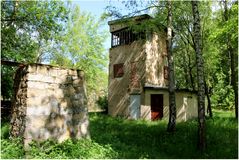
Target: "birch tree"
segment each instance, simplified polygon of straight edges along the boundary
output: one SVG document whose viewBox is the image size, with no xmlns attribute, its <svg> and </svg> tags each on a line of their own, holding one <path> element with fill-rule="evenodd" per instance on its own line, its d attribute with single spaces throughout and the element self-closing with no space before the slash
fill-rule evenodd
<svg viewBox="0 0 239 160">
<path fill-rule="evenodd" d="M 172 1 L 170 0 L 168 0 L 167 5 L 168 12 L 167 21 L 167 49 L 168 63 L 169 81 L 169 89 L 168 87 L 169 93 L 169 119 L 167 131 L 171 132 L 175 130 L 176 120 L 176 110 L 175 93 L 175 86 L 174 69 L 174 63 L 172 49 Z"/>
<path fill-rule="evenodd" d="M 201 151 L 205 150 L 206 144 L 205 125 L 205 100 L 204 77 L 204 72 L 202 50 L 201 39 L 201 32 L 200 19 L 198 7 L 198 2 L 196 1 L 191 1 L 193 14 L 194 19 L 193 22 L 194 22 L 193 25 L 194 43 L 194 47 L 196 54 L 196 58 L 197 74 L 198 94 L 198 137 L 198 146 Z"/>
</svg>

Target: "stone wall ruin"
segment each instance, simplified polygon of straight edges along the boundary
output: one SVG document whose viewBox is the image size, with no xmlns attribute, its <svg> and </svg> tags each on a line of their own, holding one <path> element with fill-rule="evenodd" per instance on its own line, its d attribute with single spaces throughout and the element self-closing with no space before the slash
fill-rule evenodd
<svg viewBox="0 0 239 160">
<path fill-rule="evenodd" d="M 47 65 L 37 64 L 30 64 L 19 68 L 16 72 L 14 86 L 14 96 L 12 102 L 12 106 L 11 129 L 10 133 L 12 137 L 21 137 L 24 139 L 24 143 L 27 144 L 33 140 L 38 140 L 54 139 L 61 142 L 69 138 L 76 138 L 89 137 L 88 125 L 89 125 L 88 117 L 87 102 L 86 90 L 84 76 L 84 71 L 69 69 L 64 69 Z"/>
</svg>

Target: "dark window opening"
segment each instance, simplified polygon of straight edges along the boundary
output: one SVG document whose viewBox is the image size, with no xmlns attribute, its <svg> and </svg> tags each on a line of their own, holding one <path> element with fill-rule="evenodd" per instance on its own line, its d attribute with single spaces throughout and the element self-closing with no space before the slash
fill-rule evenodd
<svg viewBox="0 0 239 160">
<path fill-rule="evenodd" d="M 132 31 L 131 29 L 126 28 L 124 29 L 123 29 L 119 31 L 113 32 L 112 35 L 112 40 L 111 47 L 115 47 L 118 46 L 132 43 L 134 41 L 141 39 L 146 39 L 146 34 L 145 30 L 140 32 L 136 32 L 138 33 Z"/>
<path fill-rule="evenodd" d="M 124 74 L 123 64 L 124 65 L 123 63 L 119 64 L 115 64 L 113 67 L 114 74 L 114 78 L 118 78 L 123 76 Z"/>
</svg>

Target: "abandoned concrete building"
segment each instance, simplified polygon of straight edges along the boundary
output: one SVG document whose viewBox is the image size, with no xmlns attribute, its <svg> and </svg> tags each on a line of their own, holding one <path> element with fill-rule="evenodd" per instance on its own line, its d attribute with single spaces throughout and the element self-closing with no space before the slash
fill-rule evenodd
<svg viewBox="0 0 239 160">
<path fill-rule="evenodd" d="M 109 73 L 108 96 L 108 113 L 112 116 L 120 116 L 132 119 L 144 119 L 149 120 L 168 119 L 169 111 L 167 65 L 166 33 L 166 28 L 161 27 L 159 31 L 155 32 L 148 30 L 137 32 L 133 30 L 132 24 L 140 25 L 153 18 L 145 14 L 145 15 L 137 16 L 125 19 L 110 21 L 108 22 L 111 34 L 111 47 L 109 50 Z M 177 121 L 184 121 L 197 116 L 197 96 L 195 92 L 191 92 L 186 89 L 176 90 Z"/>
</svg>

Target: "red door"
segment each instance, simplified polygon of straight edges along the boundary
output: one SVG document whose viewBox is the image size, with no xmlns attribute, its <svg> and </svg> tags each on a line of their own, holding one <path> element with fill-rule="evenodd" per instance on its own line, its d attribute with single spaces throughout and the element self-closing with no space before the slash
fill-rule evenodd
<svg viewBox="0 0 239 160">
<path fill-rule="evenodd" d="M 162 119 L 163 117 L 163 94 L 151 94 L 151 120 L 155 120 Z"/>
</svg>

